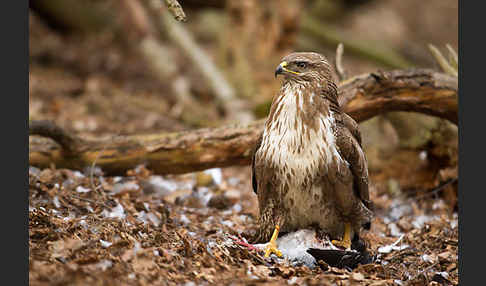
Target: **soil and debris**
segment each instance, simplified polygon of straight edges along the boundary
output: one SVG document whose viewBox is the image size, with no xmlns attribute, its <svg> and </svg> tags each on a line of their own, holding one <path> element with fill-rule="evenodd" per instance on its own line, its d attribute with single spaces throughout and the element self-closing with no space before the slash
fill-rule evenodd
<svg viewBox="0 0 486 286">
<path fill-rule="evenodd" d="M 370 231 L 362 235 L 373 258 L 373 263 L 360 264 L 354 269 L 334 267 L 321 260 L 314 262 L 304 249 L 316 247 L 315 242 L 301 237 L 312 237 L 312 231 L 302 230 L 279 238 L 278 244 L 287 260 L 275 257 L 263 258 L 262 245 L 253 247 L 244 246 L 245 234 L 256 229 L 257 202 L 249 181 L 249 168 L 236 167 L 182 175 L 159 176 L 140 166 L 123 177 L 104 177 L 99 169 L 80 171 L 29 168 L 29 242 L 30 280 L 33 285 L 72 284 L 148 285 L 187 285 L 230 284 L 238 285 L 259 283 L 276 284 L 318 285 L 358 281 L 362 285 L 458 285 L 458 214 L 451 214 L 442 199 L 430 198 L 420 201 L 405 201 L 385 194 L 373 198 L 379 210 Z"/>
<path fill-rule="evenodd" d="M 180 175 L 156 175 L 141 165 L 121 176 L 107 176 L 97 167 L 80 171 L 66 169 L 29 167 L 29 283 L 35 285 L 265 285 L 459 285 L 457 189 L 449 185 L 441 191 L 423 192 L 428 186 L 417 191 L 403 182 L 424 181 L 433 186 L 439 185 L 436 180 L 419 174 L 430 156 L 415 150 L 393 150 L 393 157 L 402 160 L 381 159 L 394 164 L 381 165 L 368 147 L 367 152 L 370 168 L 370 196 L 375 205 L 375 217 L 371 229 L 362 234 L 369 256 L 350 267 L 314 259 L 319 249 L 332 247 L 316 239 L 312 230 L 301 230 L 279 238 L 278 245 L 286 257 L 263 257 L 262 245 L 247 245 L 247 236 L 257 229 L 258 202 L 251 186 L 250 167 L 234 167 Z M 86 37 L 62 35 L 48 27 L 35 13 L 29 12 L 29 118 L 36 120 L 53 120 L 57 125 L 82 137 L 90 138 L 111 137 L 127 134 L 188 130 L 204 124 L 192 121 L 194 116 L 184 117 L 175 97 L 167 91 L 170 83 L 161 81 L 151 74 L 140 56 L 116 44 L 116 36 L 109 34 Z M 398 26 L 411 31 L 405 34 L 392 29 L 389 34 L 406 43 L 416 42 L 411 36 L 420 30 L 427 42 L 440 43 L 448 41 L 456 46 L 457 38 L 450 39 L 452 29 L 443 29 L 443 22 L 430 20 L 429 14 L 453 24 L 457 13 L 456 4 L 436 0 L 422 7 L 421 13 L 427 15 L 417 29 L 409 25 L 383 25 L 383 16 L 391 9 L 370 9 L 379 15 L 355 11 L 363 19 L 348 23 L 364 23 L 373 19 L 372 26 Z M 187 77 L 194 85 L 191 91 L 197 96 L 206 121 L 222 118 L 205 89 L 198 74 L 191 72 L 191 68 L 184 68 Z M 375 128 L 367 128 L 362 133 L 366 146 L 392 145 L 390 139 Z M 350 75 L 376 70 L 380 67 L 346 55 L 345 63 Z M 416 25 L 416 6 L 402 1 L 409 8 L 400 12 Z M 178 50 L 167 43 L 180 67 L 191 66 Z M 215 43 L 205 43 L 215 59 L 219 50 Z M 377 5 L 399 5 L 388 1 L 376 1 Z M 438 14 L 435 3 L 447 10 Z M 392 12 L 385 22 L 396 18 Z M 365 27 L 370 25 L 355 24 L 351 26 Z"/>
</svg>

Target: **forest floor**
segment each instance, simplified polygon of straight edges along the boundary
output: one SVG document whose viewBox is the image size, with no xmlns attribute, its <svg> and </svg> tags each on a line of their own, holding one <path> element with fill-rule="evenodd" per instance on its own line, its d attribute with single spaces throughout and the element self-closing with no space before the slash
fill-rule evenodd
<svg viewBox="0 0 486 286">
<path fill-rule="evenodd" d="M 355 282 L 362 285 L 458 285 L 458 220 L 456 214 L 451 214 L 443 200 L 432 197 L 422 200 L 393 198 L 386 194 L 379 195 L 372 189 L 372 198 L 378 209 L 370 231 L 364 233 L 363 237 L 375 259 L 373 263 L 362 265 L 353 270 L 326 266 L 312 268 L 292 265 L 286 260 L 263 257 L 263 253 L 235 244 L 235 238 L 256 229 L 258 207 L 256 196 L 251 189 L 249 167 L 235 167 L 182 175 L 158 176 L 141 166 L 123 176 L 114 177 L 104 176 L 95 168 L 93 174 L 63 169 L 29 169 L 29 257 L 30 267 L 29 276 L 31 285 L 193 285 L 226 284 L 239 285 L 252 284 L 275 285 L 285 284 L 308 285 L 345 285 Z M 389 247 L 401 237 L 400 242 L 393 247 Z"/>
<path fill-rule="evenodd" d="M 262 253 L 237 244 L 234 240 L 257 229 L 258 202 L 251 186 L 250 167 L 233 167 L 180 175 L 156 175 L 142 165 L 119 176 L 107 176 L 97 168 L 80 171 L 65 169 L 29 167 L 29 280 L 31 285 L 249 285 L 458 285 L 458 215 L 438 191 L 424 192 L 397 191 L 390 178 L 370 169 L 370 194 L 376 210 L 371 229 L 362 234 L 375 261 L 351 270 L 332 267 L 323 263 L 313 269 L 302 265 L 291 265 L 288 261 L 263 257 Z M 110 38 L 99 37 L 90 41 L 57 35 L 42 25 L 37 18 L 30 15 L 29 115 L 30 119 L 52 119 L 60 126 L 83 137 L 115 136 L 125 134 L 183 130 L 195 127 L 181 120 L 174 98 L 163 92 L 168 84 L 159 82 L 149 75 L 144 65 L 137 56 L 124 54 L 112 45 Z M 212 114 L 216 118 L 220 115 L 214 107 Z M 211 97 L 200 101 L 211 104 Z M 349 58 L 347 64 L 356 66 Z"/>
</svg>

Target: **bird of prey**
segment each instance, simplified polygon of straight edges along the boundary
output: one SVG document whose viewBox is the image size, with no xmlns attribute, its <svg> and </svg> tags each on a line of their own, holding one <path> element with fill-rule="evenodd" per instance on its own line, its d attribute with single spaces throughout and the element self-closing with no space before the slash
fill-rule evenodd
<svg viewBox="0 0 486 286">
<path fill-rule="evenodd" d="M 308 227 L 314 227 L 328 235 L 336 246 L 350 249 L 352 239 L 357 239 L 362 226 L 369 229 L 372 216 L 371 203 L 369 198 L 367 161 L 361 147 L 361 136 L 356 122 L 341 110 L 337 98 L 337 87 L 332 78 L 330 66 L 325 57 L 317 53 L 309 52 L 290 53 L 284 57 L 275 72 L 275 77 L 282 74 L 283 80 L 279 93 L 273 98 L 272 105 L 262 133 L 257 142 L 252 159 L 252 184 L 259 202 L 259 228 L 254 239 L 257 243 L 270 240 L 266 247 L 265 256 L 267 257 L 273 252 L 281 257 L 281 253 L 275 246 L 279 231 L 288 232 Z"/>
</svg>

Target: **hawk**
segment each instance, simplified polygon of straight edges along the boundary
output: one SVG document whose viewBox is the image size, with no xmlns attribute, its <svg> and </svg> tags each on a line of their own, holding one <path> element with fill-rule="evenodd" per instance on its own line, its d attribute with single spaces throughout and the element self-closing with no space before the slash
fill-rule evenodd
<svg viewBox="0 0 486 286">
<path fill-rule="evenodd" d="M 283 80 L 279 93 L 274 97 L 264 129 L 257 142 L 252 159 L 252 184 L 259 202 L 259 228 L 254 239 L 258 242 L 271 241 L 267 244 L 265 256 L 268 257 L 274 251 L 279 257 L 281 254 L 275 246 L 279 231 L 288 232 L 308 227 L 314 227 L 330 236 L 334 245 L 350 249 L 352 239 L 357 239 L 362 226 L 369 229 L 372 216 L 371 203 L 369 198 L 367 161 L 361 147 L 361 136 L 356 122 L 341 110 L 337 98 L 337 87 L 332 78 L 330 66 L 325 57 L 317 53 L 309 52 L 290 53 L 284 57 L 275 72 L 275 77 L 282 74 Z"/>
</svg>

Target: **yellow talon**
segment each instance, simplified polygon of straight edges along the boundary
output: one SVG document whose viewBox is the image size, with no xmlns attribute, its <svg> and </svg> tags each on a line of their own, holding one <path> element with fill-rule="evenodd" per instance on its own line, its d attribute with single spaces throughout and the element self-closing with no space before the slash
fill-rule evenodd
<svg viewBox="0 0 486 286">
<path fill-rule="evenodd" d="M 332 240 L 332 244 L 338 246 L 338 247 L 342 247 L 346 249 L 350 249 L 351 247 L 351 224 L 349 223 L 345 223 L 345 229 L 344 233 L 343 238 L 341 241 L 337 240 Z"/>
<path fill-rule="evenodd" d="M 271 253 L 275 253 L 278 257 L 282 257 L 282 252 L 277 249 L 276 240 L 278 236 L 279 230 L 280 229 L 279 225 L 276 225 L 272 236 L 270 241 L 267 245 L 265 249 L 265 253 L 264 257 L 269 257 Z"/>
</svg>

